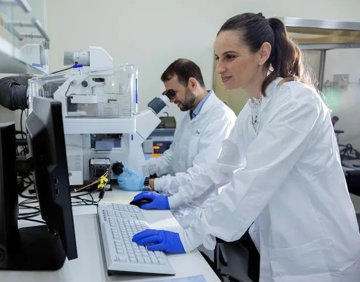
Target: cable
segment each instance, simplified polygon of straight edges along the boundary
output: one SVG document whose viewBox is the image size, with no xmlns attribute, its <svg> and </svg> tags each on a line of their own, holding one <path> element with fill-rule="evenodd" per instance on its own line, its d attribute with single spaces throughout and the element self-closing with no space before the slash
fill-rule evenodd
<svg viewBox="0 0 360 282">
<path fill-rule="evenodd" d="M 91 192 L 86 192 L 80 195 L 72 195 L 72 206 L 76 206 L 91 205 L 97 205 L 97 202 L 99 201 L 95 201 L 93 197 Z M 89 196 L 91 198 L 90 200 L 86 198 L 85 197 L 85 196 Z"/>
<path fill-rule="evenodd" d="M 33 219 L 32 218 L 37 216 L 40 215 L 40 209 L 39 207 L 37 198 L 33 199 L 26 199 L 20 202 L 19 205 L 19 211 L 18 220 L 27 220 L 44 223 L 44 222 L 39 220 Z M 21 212 L 23 210 L 29 210 L 31 211 Z"/>
<path fill-rule="evenodd" d="M 95 200 L 92 194 L 95 191 L 88 191 L 83 193 L 79 195 L 73 195 L 71 196 L 72 200 L 72 206 L 82 206 L 93 205 L 97 206 L 97 205 L 101 200 L 102 198 L 99 197 L 98 200 Z M 85 197 L 90 197 L 90 199 L 89 199 Z"/>
<path fill-rule="evenodd" d="M 74 189 L 74 192 L 78 192 L 90 187 L 96 184 L 98 184 L 97 187 L 97 189 L 104 189 L 104 188 L 108 181 L 108 179 L 107 177 L 109 172 L 107 169 L 106 172 L 97 179 L 88 184 L 77 189 Z"/>
<path fill-rule="evenodd" d="M 61 72 L 66 71 L 73 68 L 80 68 L 84 66 L 83 64 L 79 64 L 78 62 L 74 62 L 74 65 L 71 66 L 57 71 L 51 73 L 51 74 L 55 74 Z"/>
<path fill-rule="evenodd" d="M 78 201 L 72 201 L 72 205 L 97 205 L 97 203 L 101 201 L 101 200 L 104 196 L 105 191 L 105 187 L 109 180 L 108 179 L 109 170 L 106 170 L 104 174 L 102 175 L 97 179 L 86 185 L 76 189 L 74 189 L 74 193 L 76 193 L 80 192 L 97 184 L 97 186 L 96 190 L 92 191 L 88 191 L 79 195 L 73 195 L 72 198 Z M 95 201 L 92 195 L 92 192 L 98 191 L 100 190 L 97 201 Z M 82 197 L 86 195 L 91 197 L 91 200 Z"/>
<path fill-rule="evenodd" d="M 54 74 L 68 70 L 73 68 L 73 66 L 70 66 L 72 67 L 68 67 L 57 71 L 50 73 L 53 74 Z"/>
<path fill-rule="evenodd" d="M 30 218 L 19 218 L 19 220 L 25 220 L 29 221 L 34 222 L 45 224 L 47 223 L 41 220 L 38 220 Z"/>
</svg>

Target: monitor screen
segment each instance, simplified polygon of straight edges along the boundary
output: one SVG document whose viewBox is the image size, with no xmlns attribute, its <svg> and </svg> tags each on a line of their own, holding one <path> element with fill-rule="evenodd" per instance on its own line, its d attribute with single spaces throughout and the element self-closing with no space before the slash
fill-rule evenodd
<svg viewBox="0 0 360 282">
<path fill-rule="evenodd" d="M 6 252 L 8 258 L 5 263 L 0 263 L 0 268 L 7 269 L 38 270 L 44 270 L 59 269 L 63 265 L 65 258 L 72 259 L 77 258 L 77 253 L 70 192 L 63 125 L 61 103 L 55 100 L 41 97 L 33 97 L 33 110 L 26 120 L 26 124 L 29 148 L 33 163 L 35 188 L 39 202 L 41 216 L 47 225 L 28 227 L 19 229 L 19 240 L 18 244 L 12 243 L 10 250 Z M 7 190 L 12 188 L 1 185 L 1 189 Z M 9 229 L 14 224 L 8 224 L 5 229 Z"/>
</svg>

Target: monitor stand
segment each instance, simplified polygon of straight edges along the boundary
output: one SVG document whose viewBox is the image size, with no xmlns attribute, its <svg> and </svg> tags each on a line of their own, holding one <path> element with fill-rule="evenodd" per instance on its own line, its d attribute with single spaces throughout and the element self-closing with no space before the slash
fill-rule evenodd
<svg viewBox="0 0 360 282">
<path fill-rule="evenodd" d="M 18 230 L 19 234 L 19 240 L 18 245 L 9 252 L 1 246 L 0 249 L 0 269 L 15 270 L 56 270 L 61 268 L 65 261 L 66 256 L 59 236 L 49 233 L 45 225 L 37 226 L 21 228 Z"/>
<path fill-rule="evenodd" d="M 0 269 L 15 270 L 55 270 L 61 268 L 64 263 L 66 256 L 59 236 L 48 232 L 47 227 L 43 225 L 18 229 L 18 203 L 17 184 L 16 161 L 15 128 L 14 123 L 0 123 Z"/>
</svg>

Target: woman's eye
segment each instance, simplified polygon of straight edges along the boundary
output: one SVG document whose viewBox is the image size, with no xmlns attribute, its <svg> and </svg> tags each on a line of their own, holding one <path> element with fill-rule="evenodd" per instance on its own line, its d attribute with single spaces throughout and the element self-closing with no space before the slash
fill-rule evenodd
<svg viewBox="0 0 360 282">
<path fill-rule="evenodd" d="M 232 54 L 227 54 L 225 57 L 226 60 L 231 60 L 235 58 L 236 56 Z"/>
</svg>

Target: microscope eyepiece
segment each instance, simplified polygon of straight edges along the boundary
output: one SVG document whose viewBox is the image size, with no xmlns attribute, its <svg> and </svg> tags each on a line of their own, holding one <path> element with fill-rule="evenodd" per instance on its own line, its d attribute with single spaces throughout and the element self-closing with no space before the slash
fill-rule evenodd
<svg viewBox="0 0 360 282">
<path fill-rule="evenodd" d="M 166 95 L 170 101 L 176 94 L 175 91 L 172 89 L 167 89 L 169 90 L 165 90 L 163 93 L 163 95 Z"/>
</svg>

